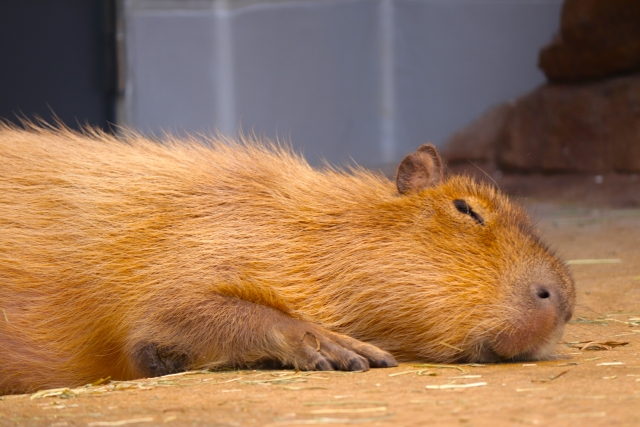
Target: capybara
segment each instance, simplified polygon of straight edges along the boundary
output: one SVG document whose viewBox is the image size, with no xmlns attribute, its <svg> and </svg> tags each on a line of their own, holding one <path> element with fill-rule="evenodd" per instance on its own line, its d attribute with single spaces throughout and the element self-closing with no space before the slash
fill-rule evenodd
<svg viewBox="0 0 640 427">
<path fill-rule="evenodd" d="M 130 379 L 200 368 L 271 366 L 310 370 L 363 370 L 396 365 L 396 361 L 481 362 L 542 359 L 551 355 L 574 308 L 574 284 L 565 266 L 540 240 L 526 212 L 493 187 L 462 176 L 445 177 L 441 160 L 434 146 L 424 145 L 401 161 L 394 184 L 381 174 L 359 168 L 315 170 L 289 148 L 245 138 L 237 142 L 213 138 L 206 142 L 168 137 L 160 143 L 132 133 L 117 137 L 90 129 L 80 132 L 28 123 L 25 130 L 7 124 L 0 126 L 0 392 L 27 392 L 43 388 L 81 385 L 101 378 Z"/>
</svg>

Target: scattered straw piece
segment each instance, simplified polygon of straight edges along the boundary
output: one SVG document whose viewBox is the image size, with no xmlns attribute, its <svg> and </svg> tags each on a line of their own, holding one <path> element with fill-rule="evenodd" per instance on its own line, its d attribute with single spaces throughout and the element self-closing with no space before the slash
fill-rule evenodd
<svg viewBox="0 0 640 427">
<path fill-rule="evenodd" d="M 322 417 L 310 419 L 298 420 L 276 420 L 276 423 L 268 424 L 264 427 L 284 425 L 307 425 L 330 424 L 354 424 L 369 423 L 387 420 L 388 419 L 393 418 L 394 414 L 387 414 L 382 416 L 363 418 L 358 418 L 354 419 L 348 418 L 332 418 Z"/>
<path fill-rule="evenodd" d="M 47 406 L 42 407 L 43 410 L 54 409 L 63 409 L 69 407 L 76 407 L 80 405 L 68 405 L 70 406 L 65 405 L 57 404 L 59 405 Z"/>
<path fill-rule="evenodd" d="M 606 412 L 592 412 L 590 413 L 586 413 L 564 414 L 558 414 L 557 417 L 560 418 L 576 418 L 597 417 L 604 417 L 606 416 Z"/>
<path fill-rule="evenodd" d="M 427 403 L 429 404 L 444 405 L 453 404 L 457 402 L 459 403 L 462 401 L 458 400 L 449 400 L 427 399 L 412 399 L 414 400 L 409 400 L 409 403 L 414 404 L 423 404 Z"/>
<path fill-rule="evenodd" d="M 609 313 L 604 316 L 610 317 L 613 316 L 635 316 L 639 314 L 636 312 L 623 312 L 621 313 Z"/>
<path fill-rule="evenodd" d="M 569 371 L 570 370 L 565 370 L 553 376 L 551 376 L 549 377 L 549 381 L 551 381 L 555 380 L 568 373 Z"/>
<path fill-rule="evenodd" d="M 615 347 L 624 346 L 629 344 L 629 342 L 615 341 L 583 341 L 581 342 L 575 342 L 567 343 L 568 346 L 572 348 L 577 348 L 583 351 L 588 350 L 595 351 L 610 350 Z"/>
<path fill-rule="evenodd" d="M 321 406 L 330 405 L 334 406 L 351 405 L 371 405 L 384 406 L 388 406 L 388 403 L 383 401 L 369 401 L 365 400 L 345 401 L 334 401 L 330 400 L 328 401 L 313 401 L 303 402 L 303 406 Z"/>
<path fill-rule="evenodd" d="M 161 377 L 160 378 L 174 377 L 179 376 L 193 375 L 204 374 L 211 374 L 212 372 L 208 370 L 195 370 L 193 371 L 188 371 L 171 374 L 168 374 Z"/>
<path fill-rule="evenodd" d="M 623 262 L 618 257 L 614 259 L 581 259 L 569 260 L 564 263 L 567 265 L 584 265 L 607 264 L 617 264 Z"/>
<path fill-rule="evenodd" d="M 622 365 L 625 363 L 621 362 L 604 362 L 596 365 L 597 366 L 609 366 L 618 365 Z"/>
<path fill-rule="evenodd" d="M 30 400 L 38 399 L 42 398 L 51 397 L 58 397 L 62 398 L 75 396 L 75 393 L 71 389 L 67 388 L 59 388 L 57 389 L 43 390 L 35 393 L 30 396 Z"/>
<path fill-rule="evenodd" d="M 3 308 L 2 310 L 4 315 L 5 320 L 8 324 L 9 322 L 5 309 Z"/>
<path fill-rule="evenodd" d="M 307 378 L 293 377 L 289 377 L 287 378 L 268 379 L 264 380 L 253 380 L 239 381 L 243 384 L 260 385 L 279 384 L 298 383 L 302 383 L 307 382 Z"/>
<path fill-rule="evenodd" d="M 546 390 L 546 387 L 540 387 L 538 388 L 520 388 L 516 389 L 516 392 L 521 392 L 538 391 L 542 391 Z"/>
<path fill-rule="evenodd" d="M 314 386 L 306 387 L 286 386 L 282 386 L 279 388 L 286 390 L 296 391 L 303 390 L 327 390 L 327 388 L 326 387 Z"/>
<path fill-rule="evenodd" d="M 38 399 L 42 398 L 55 397 L 63 399 L 73 398 L 82 395 L 88 394 L 92 395 L 99 394 L 103 394 L 108 392 L 125 390 L 130 389 L 148 390 L 154 388 L 149 385 L 163 385 L 156 382 L 148 383 L 128 381 L 112 381 L 108 384 L 102 384 L 98 386 L 94 386 L 90 384 L 82 387 L 71 389 L 67 388 L 63 388 L 44 390 L 39 391 L 30 395 L 30 400 Z"/>
<path fill-rule="evenodd" d="M 592 319 L 588 319 L 583 317 L 578 317 L 568 322 L 570 323 L 589 324 L 596 325 L 607 326 L 610 324 L 605 320 L 610 320 L 612 319 L 607 319 L 601 318 L 596 320 Z"/>
<path fill-rule="evenodd" d="M 381 407 L 357 408 L 336 408 L 320 409 L 308 411 L 309 414 L 319 415 L 326 414 L 356 414 L 376 412 L 387 412 L 387 406 L 379 406 Z"/>
<path fill-rule="evenodd" d="M 111 376 L 107 376 L 106 378 L 101 378 L 97 380 L 90 384 L 90 386 L 96 386 L 100 385 L 104 383 L 109 383 L 111 379 Z"/>
<path fill-rule="evenodd" d="M 124 420 L 111 422 L 99 421 L 101 422 L 91 422 L 87 424 L 88 427 L 109 426 L 120 426 L 130 424 L 142 423 L 146 422 L 150 422 L 154 421 L 154 417 L 147 417 L 145 418 L 141 418 Z"/>
<path fill-rule="evenodd" d="M 223 381 L 219 381 L 211 383 L 213 385 L 229 383 L 242 380 L 245 377 L 239 377 Z M 206 379 L 202 382 L 207 381 L 211 379 Z"/>
<path fill-rule="evenodd" d="M 457 365 L 437 364 L 417 364 L 412 366 L 419 368 L 424 368 L 445 369 L 456 369 L 464 373 L 468 373 L 471 372 Z"/>
<path fill-rule="evenodd" d="M 113 386 L 112 388 L 103 389 L 106 391 L 116 390 L 118 391 L 132 389 L 148 390 L 154 388 L 149 386 L 151 384 L 147 384 L 140 382 L 132 382 L 125 381 L 121 382 L 112 382 Z M 102 393 L 102 389 L 98 388 L 97 391 Z M 87 392 L 91 393 L 91 390 Z"/>
<path fill-rule="evenodd" d="M 387 376 L 392 377 L 413 373 L 415 373 L 419 376 L 434 376 L 438 375 L 434 372 L 428 369 L 420 369 L 416 370 L 412 370 L 406 371 L 390 374 Z"/>
<path fill-rule="evenodd" d="M 599 400 L 606 399 L 607 396 L 603 395 L 590 395 L 592 396 L 584 395 L 564 395 L 559 397 L 559 399 L 574 399 L 595 400 Z"/>
<path fill-rule="evenodd" d="M 390 374 L 387 376 L 391 377 L 394 377 L 407 374 L 419 372 L 422 370 L 407 370 L 409 371 L 404 371 Z"/>
<path fill-rule="evenodd" d="M 487 383 L 485 382 L 477 382 L 479 383 L 459 384 L 455 384 L 433 385 L 428 385 L 424 387 L 427 389 L 437 390 L 444 389 L 458 389 L 478 387 L 487 385 Z"/>
<path fill-rule="evenodd" d="M 542 382 L 540 383 L 550 382 L 557 379 L 566 374 L 570 371 L 568 370 L 566 370 L 559 373 L 560 374 L 553 375 L 548 378 L 540 379 L 533 379 L 532 382 Z"/>
<path fill-rule="evenodd" d="M 515 417 L 511 417 L 510 420 L 516 423 L 520 424 L 539 425 L 543 423 L 540 419 L 535 418 L 531 419 L 521 418 Z"/>
<path fill-rule="evenodd" d="M 438 343 L 449 348 L 462 352 L 463 350 L 459 348 L 445 342 L 440 342 Z"/>
<path fill-rule="evenodd" d="M 629 324 L 633 322 L 619 320 L 612 318 L 607 319 L 610 321 L 626 324 Z"/>
</svg>

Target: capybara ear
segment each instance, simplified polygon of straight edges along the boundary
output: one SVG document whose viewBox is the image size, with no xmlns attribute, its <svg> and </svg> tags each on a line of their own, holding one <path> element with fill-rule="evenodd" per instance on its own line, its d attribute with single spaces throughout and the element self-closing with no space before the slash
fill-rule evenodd
<svg viewBox="0 0 640 427">
<path fill-rule="evenodd" d="M 436 185 L 441 181 L 443 174 L 443 164 L 440 156 L 435 146 L 428 144 L 424 144 L 415 152 L 407 156 L 401 163 L 398 168 L 396 179 L 397 188 L 401 194 L 405 194 L 413 192 L 418 192 L 428 187 Z"/>
</svg>

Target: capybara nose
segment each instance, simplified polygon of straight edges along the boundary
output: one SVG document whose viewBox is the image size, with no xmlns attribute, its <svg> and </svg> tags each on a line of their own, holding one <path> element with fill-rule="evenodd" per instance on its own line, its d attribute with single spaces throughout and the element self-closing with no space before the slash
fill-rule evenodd
<svg viewBox="0 0 640 427">
<path fill-rule="evenodd" d="M 559 308 L 560 304 L 558 292 L 555 286 L 549 284 L 545 284 L 535 283 L 530 286 L 531 297 L 535 306 L 541 309 L 549 309 L 555 307 Z"/>
<path fill-rule="evenodd" d="M 547 286 L 543 285 L 536 285 L 534 290 L 535 294 L 538 298 L 542 300 L 549 299 L 552 297 L 551 292 Z"/>
<path fill-rule="evenodd" d="M 531 293 L 534 304 L 542 310 L 555 310 L 557 317 L 563 319 L 565 323 L 569 321 L 572 316 L 572 309 L 565 299 L 561 292 L 558 291 L 558 286 L 551 284 L 533 284 L 531 287 Z"/>
</svg>

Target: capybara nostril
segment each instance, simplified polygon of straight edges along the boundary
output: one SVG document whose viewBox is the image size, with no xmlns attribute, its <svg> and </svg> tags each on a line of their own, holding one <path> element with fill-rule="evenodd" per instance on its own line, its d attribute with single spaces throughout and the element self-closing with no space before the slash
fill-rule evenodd
<svg viewBox="0 0 640 427">
<path fill-rule="evenodd" d="M 537 283 L 530 285 L 530 290 L 533 301 L 538 304 L 543 304 L 545 305 L 552 304 L 559 307 L 561 296 L 557 288 L 559 287 L 555 284 L 547 282 L 543 284 Z"/>
<path fill-rule="evenodd" d="M 551 315 L 551 312 L 558 319 L 562 319 L 565 323 L 569 321 L 573 313 L 573 303 L 571 293 L 564 292 L 560 283 L 547 282 L 543 284 L 537 283 L 530 286 L 532 302 L 540 309 Z M 548 310 L 552 310 L 550 313 Z"/>
<path fill-rule="evenodd" d="M 547 288 L 543 286 L 541 286 L 536 290 L 536 294 L 538 298 L 543 299 L 549 299 L 551 296 L 551 294 Z"/>
</svg>

